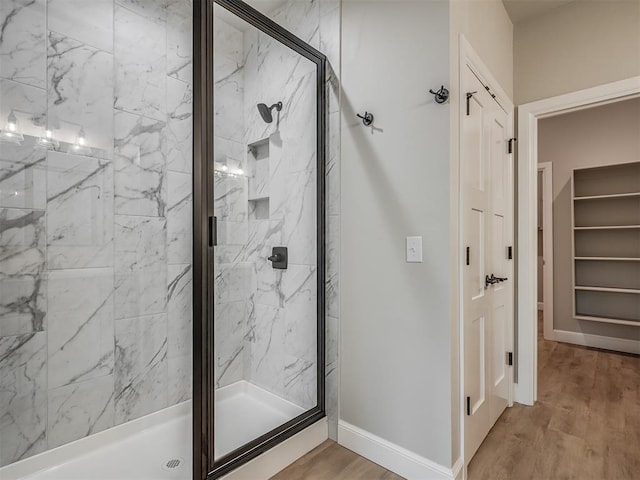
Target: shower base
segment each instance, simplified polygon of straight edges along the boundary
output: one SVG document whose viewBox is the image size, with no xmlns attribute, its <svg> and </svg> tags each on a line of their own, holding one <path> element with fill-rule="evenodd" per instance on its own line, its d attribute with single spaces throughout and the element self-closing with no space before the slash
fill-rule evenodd
<svg viewBox="0 0 640 480">
<path fill-rule="evenodd" d="M 191 400 L 20 461 L 0 469 L 0 479 L 7 480 L 192 480 L 192 423 Z M 241 381 L 216 390 L 216 457 L 223 455 L 302 413 L 302 408 L 245 381 Z M 230 474 L 225 478 L 242 480 L 268 478 L 327 439 L 327 422 L 323 419 Z"/>
<path fill-rule="evenodd" d="M 192 427 L 191 402 L 189 401 L 116 427 L 37 455 L 0 469 L 0 479 L 5 480 L 186 480 L 190 480 L 192 472 Z"/>
<path fill-rule="evenodd" d="M 252 440 L 303 413 L 304 409 L 247 381 L 242 380 L 216 390 L 216 405 L 215 432 L 216 436 L 215 449 L 216 459 L 221 457 Z"/>
</svg>

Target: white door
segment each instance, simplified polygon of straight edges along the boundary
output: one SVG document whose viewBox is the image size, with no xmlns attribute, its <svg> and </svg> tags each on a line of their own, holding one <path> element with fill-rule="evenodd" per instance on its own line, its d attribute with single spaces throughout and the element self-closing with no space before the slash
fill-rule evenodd
<svg viewBox="0 0 640 480">
<path fill-rule="evenodd" d="M 461 95 L 469 93 L 468 106 L 462 114 L 461 150 L 462 228 L 463 335 L 465 422 L 465 463 L 471 459 L 495 422 L 510 402 L 512 385 L 512 367 L 508 365 L 513 339 L 513 264 L 512 255 L 513 221 L 513 178 L 512 155 L 508 151 L 508 142 L 512 129 L 509 123 L 513 117 L 503 110 L 484 86 L 470 70 L 463 71 L 465 91 Z"/>
</svg>

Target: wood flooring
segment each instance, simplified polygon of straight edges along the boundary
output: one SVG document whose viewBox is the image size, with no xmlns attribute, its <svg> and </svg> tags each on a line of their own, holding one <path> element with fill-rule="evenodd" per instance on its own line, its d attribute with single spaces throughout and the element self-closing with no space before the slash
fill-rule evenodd
<svg viewBox="0 0 640 480">
<path fill-rule="evenodd" d="M 393 473 L 332 441 L 328 440 L 274 476 L 271 480 L 403 480 L 403 478 Z"/>
<path fill-rule="evenodd" d="M 640 357 L 543 340 L 539 327 L 538 401 L 534 407 L 518 405 L 506 410 L 491 431 L 470 463 L 468 473 L 468 480 L 559 480 L 563 479 L 588 480 L 640 480 Z"/>
<path fill-rule="evenodd" d="M 541 329 L 539 335 L 539 368 L 538 401 L 534 407 L 518 405 L 507 409 L 495 425 L 469 465 L 468 480 L 640 480 L 640 357 L 587 348 L 544 340 Z M 276 475 L 271 480 L 402 480 L 399 476 L 331 441 L 327 441 Z"/>
</svg>

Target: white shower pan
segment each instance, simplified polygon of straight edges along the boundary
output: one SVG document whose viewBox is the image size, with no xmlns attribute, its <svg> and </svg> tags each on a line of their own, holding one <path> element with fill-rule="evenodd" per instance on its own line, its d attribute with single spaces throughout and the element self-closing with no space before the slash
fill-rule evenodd
<svg viewBox="0 0 640 480">
<path fill-rule="evenodd" d="M 15 463 L 0 469 L 0 479 L 7 480 L 191 480 L 192 470 L 192 426 L 191 401 L 183 403 Z M 304 412 L 300 407 L 245 381 L 241 381 L 216 390 L 216 459 Z"/>
</svg>

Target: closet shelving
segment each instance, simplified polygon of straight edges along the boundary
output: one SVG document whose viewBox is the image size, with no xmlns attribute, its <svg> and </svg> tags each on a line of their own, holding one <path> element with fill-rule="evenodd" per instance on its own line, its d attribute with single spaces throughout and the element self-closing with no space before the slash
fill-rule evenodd
<svg viewBox="0 0 640 480">
<path fill-rule="evenodd" d="M 640 162 L 577 169 L 573 170 L 572 187 L 572 244 L 573 266 L 573 311 L 575 319 L 627 325 L 640 326 Z"/>
</svg>

